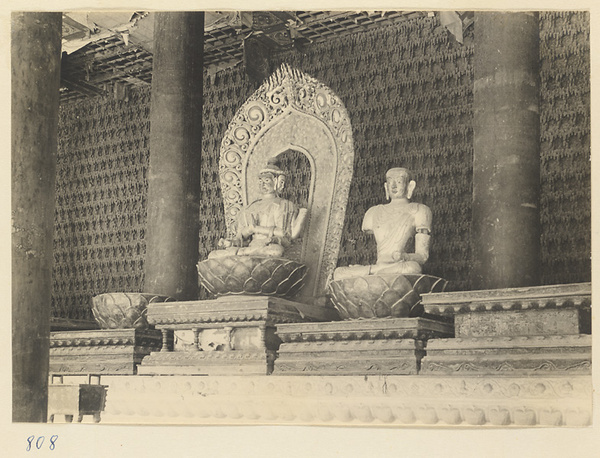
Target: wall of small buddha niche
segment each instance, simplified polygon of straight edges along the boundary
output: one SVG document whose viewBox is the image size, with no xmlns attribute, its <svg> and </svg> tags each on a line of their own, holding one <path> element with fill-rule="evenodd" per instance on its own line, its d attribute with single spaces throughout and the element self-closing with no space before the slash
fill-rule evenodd
<svg viewBox="0 0 600 458">
<path fill-rule="evenodd" d="M 362 216 L 370 206 L 384 202 L 383 180 L 386 169 L 399 165 L 413 169 L 417 183 L 414 199 L 430 206 L 435 216 L 431 255 L 425 272 L 449 279 L 451 290 L 469 290 L 471 205 L 473 37 L 472 27 L 466 31 L 464 45 L 458 44 L 434 18 L 422 18 L 272 56 L 272 71 L 285 61 L 330 86 L 345 103 L 352 121 L 355 150 L 355 173 L 351 189 L 338 265 L 374 263 L 376 245 L 360 231 Z M 133 91 L 125 101 L 116 101 L 109 97 L 88 99 L 63 104 L 60 109 L 53 306 L 53 316 L 91 319 L 90 298 L 99 293 L 115 291 L 142 291 L 144 272 L 150 90 Z M 541 86 L 541 157 L 542 283 L 547 284 L 590 281 L 590 212 L 589 16 L 585 13 L 541 13 L 540 30 Z M 218 157 L 221 138 L 236 111 L 259 86 L 249 81 L 241 65 L 205 78 L 205 94 L 201 176 L 202 182 L 199 255 L 203 260 L 225 231 L 218 176 Z M 304 180 L 301 158 L 291 152 L 286 163 L 299 183 Z M 199 298 L 207 298 L 206 292 L 200 288 Z"/>
</svg>

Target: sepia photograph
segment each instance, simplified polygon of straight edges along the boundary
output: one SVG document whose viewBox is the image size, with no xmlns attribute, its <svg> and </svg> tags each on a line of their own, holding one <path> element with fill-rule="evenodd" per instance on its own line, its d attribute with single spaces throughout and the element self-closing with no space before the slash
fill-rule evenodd
<svg viewBox="0 0 600 458">
<path fill-rule="evenodd" d="M 316 438 L 331 429 L 348 435 L 477 433 L 510 434 L 594 434 L 592 363 L 592 26 L 592 8 L 551 9 L 412 7 L 397 5 L 290 10 L 290 6 L 208 8 L 198 5 L 177 11 L 139 5 L 132 8 L 10 8 L 6 59 L 10 67 L 10 238 L 10 343 L 10 424 L 32 431 L 14 438 L 23 453 L 57 453 L 66 456 L 105 456 L 100 451 L 71 455 L 61 449 L 61 434 L 149 432 L 166 425 L 174 435 L 190 430 L 207 435 L 215 425 L 227 442 L 228 431 L 283 432 L 282 425 Z M 592 449 L 566 442 L 544 456 L 593 455 Z M 284 446 L 261 455 L 249 449 L 240 456 L 317 456 Z M 459 456 L 517 456 L 512 444 L 492 451 L 464 452 Z M 383 450 L 372 456 L 397 456 L 401 449 Z M 539 456 L 532 442 L 522 456 Z M 325 456 L 356 455 L 336 449 Z"/>
</svg>

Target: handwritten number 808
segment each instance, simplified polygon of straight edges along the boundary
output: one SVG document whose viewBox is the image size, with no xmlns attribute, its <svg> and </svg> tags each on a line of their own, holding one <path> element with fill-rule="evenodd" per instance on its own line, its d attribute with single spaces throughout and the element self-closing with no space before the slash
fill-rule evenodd
<svg viewBox="0 0 600 458">
<path fill-rule="evenodd" d="M 26 451 L 32 450 L 34 443 L 37 450 L 41 449 L 43 445 L 45 440 L 45 436 L 39 436 L 36 441 L 36 437 L 32 435 L 27 438 L 27 446 Z M 50 442 L 49 449 L 54 451 L 57 438 L 58 440 L 58 435 L 54 435 L 50 437 Z"/>
</svg>

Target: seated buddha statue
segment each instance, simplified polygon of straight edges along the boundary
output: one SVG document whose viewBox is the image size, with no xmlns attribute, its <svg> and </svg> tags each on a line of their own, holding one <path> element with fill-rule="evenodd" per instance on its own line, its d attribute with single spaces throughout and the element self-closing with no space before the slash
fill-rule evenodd
<svg viewBox="0 0 600 458">
<path fill-rule="evenodd" d="M 375 206 L 367 210 L 363 219 L 362 230 L 367 233 L 374 235 L 377 246 L 377 260 L 375 265 L 359 266 L 355 265 L 337 268 L 334 272 L 333 279 L 338 280 L 351 277 L 379 274 L 422 274 L 422 265 L 428 260 L 432 216 L 431 211 L 427 206 L 410 201 L 416 185 L 415 181 L 411 179 L 409 170 L 402 168 L 392 168 L 386 172 L 385 193 L 389 203 Z M 407 252 L 408 244 L 414 238 L 414 252 Z"/>
<path fill-rule="evenodd" d="M 236 236 L 231 239 L 220 239 L 217 250 L 212 251 L 207 258 L 211 259 L 226 256 L 253 256 L 282 257 L 287 247 L 302 234 L 307 210 L 298 208 L 294 203 L 279 196 L 285 185 L 286 174 L 276 163 L 272 158 L 258 174 L 259 190 L 263 196 L 239 212 L 236 222 Z"/>
</svg>

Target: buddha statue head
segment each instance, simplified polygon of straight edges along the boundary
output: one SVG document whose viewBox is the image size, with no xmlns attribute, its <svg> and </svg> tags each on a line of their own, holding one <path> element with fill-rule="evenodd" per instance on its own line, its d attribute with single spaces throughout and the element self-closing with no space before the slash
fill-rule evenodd
<svg viewBox="0 0 600 458">
<path fill-rule="evenodd" d="M 396 200 L 401 199 L 410 200 L 416 186 L 416 182 L 411 179 L 411 175 L 409 169 L 397 167 L 389 169 L 386 174 L 386 180 L 384 184 L 385 194 L 387 200 Z"/>
<path fill-rule="evenodd" d="M 277 164 L 275 158 L 273 158 L 268 161 L 266 166 L 260 170 L 258 177 L 259 185 L 259 189 L 263 197 L 263 198 L 271 196 L 274 197 L 279 195 L 285 186 L 286 174 Z"/>
</svg>

